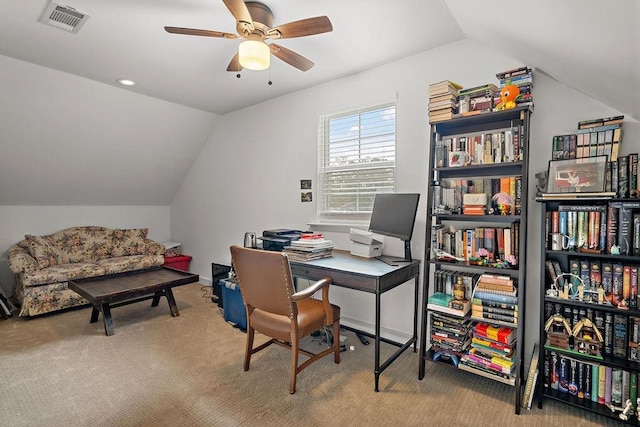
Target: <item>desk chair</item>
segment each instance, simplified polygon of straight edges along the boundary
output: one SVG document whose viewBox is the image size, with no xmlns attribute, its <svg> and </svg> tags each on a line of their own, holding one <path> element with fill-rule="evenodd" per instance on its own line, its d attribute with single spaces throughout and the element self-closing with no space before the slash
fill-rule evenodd
<svg viewBox="0 0 640 427">
<path fill-rule="evenodd" d="M 295 292 L 289 261 L 286 253 L 245 248 L 235 245 L 230 248 L 231 254 L 246 307 L 247 319 L 247 336 L 244 366 L 246 372 L 249 368 L 251 355 L 273 344 L 277 344 L 291 349 L 290 394 L 295 393 L 297 374 L 318 359 L 333 352 L 336 365 L 340 362 L 339 330 L 340 307 L 330 304 L 328 296 L 331 279 L 327 277 L 318 281 L 311 286 L 299 292 Z M 333 326 L 333 346 L 318 353 L 312 353 L 299 348 L 300 341 L 313 332 L 326 326 Z M 254 330 L 272 338 L 268 342 L 253 348 Z M 310 357 L 298 366 L 299 352 Z M 317 300 L 310 297 L 322 289 L 322 300 Z"/>
</svg>

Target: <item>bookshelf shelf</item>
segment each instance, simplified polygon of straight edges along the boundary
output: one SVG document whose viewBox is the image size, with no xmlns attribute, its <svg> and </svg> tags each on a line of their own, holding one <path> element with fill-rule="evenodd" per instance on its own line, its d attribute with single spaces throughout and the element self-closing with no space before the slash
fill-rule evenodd
<svg viewBox="0 0 640 427">
<path fill-rule="evenodd" d="M 619 411 L 614 414 L 607 406 L 590 401 L 585 401 L 585 399 L 578 399 L 577 397 L 553 390 L 551 390 L 546 395 L 547 398 L 562 402 L 571 406 L 593 412 L 609 418 L 615 418 L 622 422 L 618 417 Z M 632 417 L 627 423 L 629 425 L 640 425 L 636 418 Z"/>
<path fill-rule="evenodd" d="M 430 141 L 430 155 L 426 229 L 425 264 L 420 342 L 419 379 L 424 379 L 426 361 L 433 361 L 436 354 L 451 352 L 458 356 L 459 363 L 451 364 L 453 368 L 485 377 L 514 388 L 514 412 L 520 414 L 523 375 L 524 312 L 526 245 L 527 190 L 530 112 L 528 106 L 456 118 L 431 124 Z M 473 300 L 468 319 L 468 336 L 474 338 L 464 345 L 460 339 L 450 348 L 433 336 L 447 319 L 438 321 L 437 313 L 428 307 L 429 299 L 436 291 L 455 295 L 455 288 L 463 286 L 470 291 L 465 297 Z M 496 290 L 487 293 L 504 297 L 502 302 L 480 298 L 473 290 L 481 280 L 490 281 L 489 276 L 500 276 L 517 289 L 516 296 L 502 295 Z M 479 208 L 484 215 L 463 214 L 462 195 L 467 193 L 486 194 L 487 206 Z M 448 156 L 456 152 L 462 152 L 468 162 L 464 167 L 448 167 Z M 511 268 L 499 268 L 496 263 L 480 264 L 472 260 L 479 257 L 504 260 L 511 259 Z M 497 193 L 506 193 L 513 203 L 505 209 L 492 200 Z M 438 249 L 466 260 L 453 262 L 433 257 Z M 496 335 L 481 336 L 483 324 L 490 324 Z M 492 360 L 488 349 L 499 349 L 497 358 Z M 495 320 L 499 318 L 517 318 L 517 323 Z M 451 213 L 439 213 L 443 205 L 447 206 Z M 450 196 L 452 187 L 455 193 L 453 200 Z M 489 255 L 483 253 L 478 249 L 486 249 Z M 485 196 L 474 198 L 485 201 Z"/>
<path fill-rule="evenodd" d="M 475 264 L 468 262 L 457 262 L 441 261 L 437 259 L 433 258 L 427 262 L 440 266 L 445 266 L 453 268 L 462 268 L 496 274 L 508 275 L 512 276 L 520 274 L 518 269 L 510 269 L 500 268 L 488 266 L 483 266 Z"/>
<path fill-rule="evenodd" d="M 640 301 L 638 297 L 637 270 L 640 265 L 640 256 L 634 256 L 633 246 L 621 254 L 611 254 L 611 246 L 618 246 L 621 232 L 630 224 L 622 225 L 620 209 L 627 208 L 633 213 L 640 213 L 639 199 L 565 199 L 542 200 L 541 231 L 541 268 L 540 341 L 546 345 L 539 347 L 540 374 L 537 386 L 538 406 L 542 407 L 544 399 L 552 399 L 623 422 L 619 416 L 628 398 L 636 407 L 638 377 L 640 373 Z M 571 330 L 567 348 L 549 344 L 551 337 L 545 327 L 553 316 L 563 316 Z M 552 235 L 562 229 L 570 241 L 587 242 L 592 234 L 592 251 L 549 249 L 553 242 Z M 593 331 L 597 353 L 593 356 L 577 350 L 580 342 L 579 325 L 587 318 L 598 332 Z M 599 303 L 574 298 L 581 288 L 595 295 L 599 288 L 606 301 Z M 570 274 L 566 288 L 569 296 L 554 293 L 558 286 L 552 286 L 558 273 Z M 631 425 L 640 425 L 634 413 L 625 422 Z M 576 212 L 576 224 L 572 225 L 571 217 L 561 212 Z M 613 404 L 617 409 L 613 412 L 606 403 Z M 577 222 L 586 223 L 586 227 L 580 227 Z"/>
</svg>

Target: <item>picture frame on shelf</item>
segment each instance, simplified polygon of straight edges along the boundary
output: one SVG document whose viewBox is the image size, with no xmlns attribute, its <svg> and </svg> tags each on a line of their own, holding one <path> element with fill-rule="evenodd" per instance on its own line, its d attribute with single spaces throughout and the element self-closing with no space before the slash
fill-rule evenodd
<svg viewBox="0 0 640 427">
<path fill-rule="evenodd" d="M 577 193 L 593 193 L 604 192 L 605 188 L 605 176 L 606 164 L 608 159 L 607 155 L 594 157 L 576 159 L 556 160 L 550 160 L 549 163 L 547 177 L 547 189 L 546 193 L 554 194 Z"/>
</svg>

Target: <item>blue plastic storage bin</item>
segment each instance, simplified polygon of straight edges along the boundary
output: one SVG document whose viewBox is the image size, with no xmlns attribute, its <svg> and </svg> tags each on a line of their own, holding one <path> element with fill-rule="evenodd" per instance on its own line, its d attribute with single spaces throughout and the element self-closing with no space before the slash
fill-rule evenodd
<svg viewBox="0 0 640 427">
<path fill-rule="evenodd" d="M 220 287 L 222 292 L 223 306 L 223 314 L 224 320 L 232 324 L 242 330 L 246 332 L 247 325 L 246 318 L 246 309 L 242 297 L 240 286 L 235 280 L 227 279 L 222 279 L 220 282 Z"/>
</svg>

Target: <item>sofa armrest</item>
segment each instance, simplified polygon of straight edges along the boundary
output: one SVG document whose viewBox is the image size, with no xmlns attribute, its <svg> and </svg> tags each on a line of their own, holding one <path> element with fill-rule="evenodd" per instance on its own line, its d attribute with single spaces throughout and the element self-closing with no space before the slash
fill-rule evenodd
<svg viewBox="0 0 640 427">
<path fill-rule="evenodd" d="M 28 250 L 16 244 L 10 247 L 8 251 L 8 264 L 11 271 L 16 274 L 25 273 L 35 271 L 39 269 L 36 259 L 31 256 Z"/>
<path fill-rule="evenodd" d="M 165 248 L 163 244 L 154 241 L 149 239 L 145 239 L 146 247 L 145 254 L 148 255 L 163 255 L 165 252 Z"/>
</svg>

